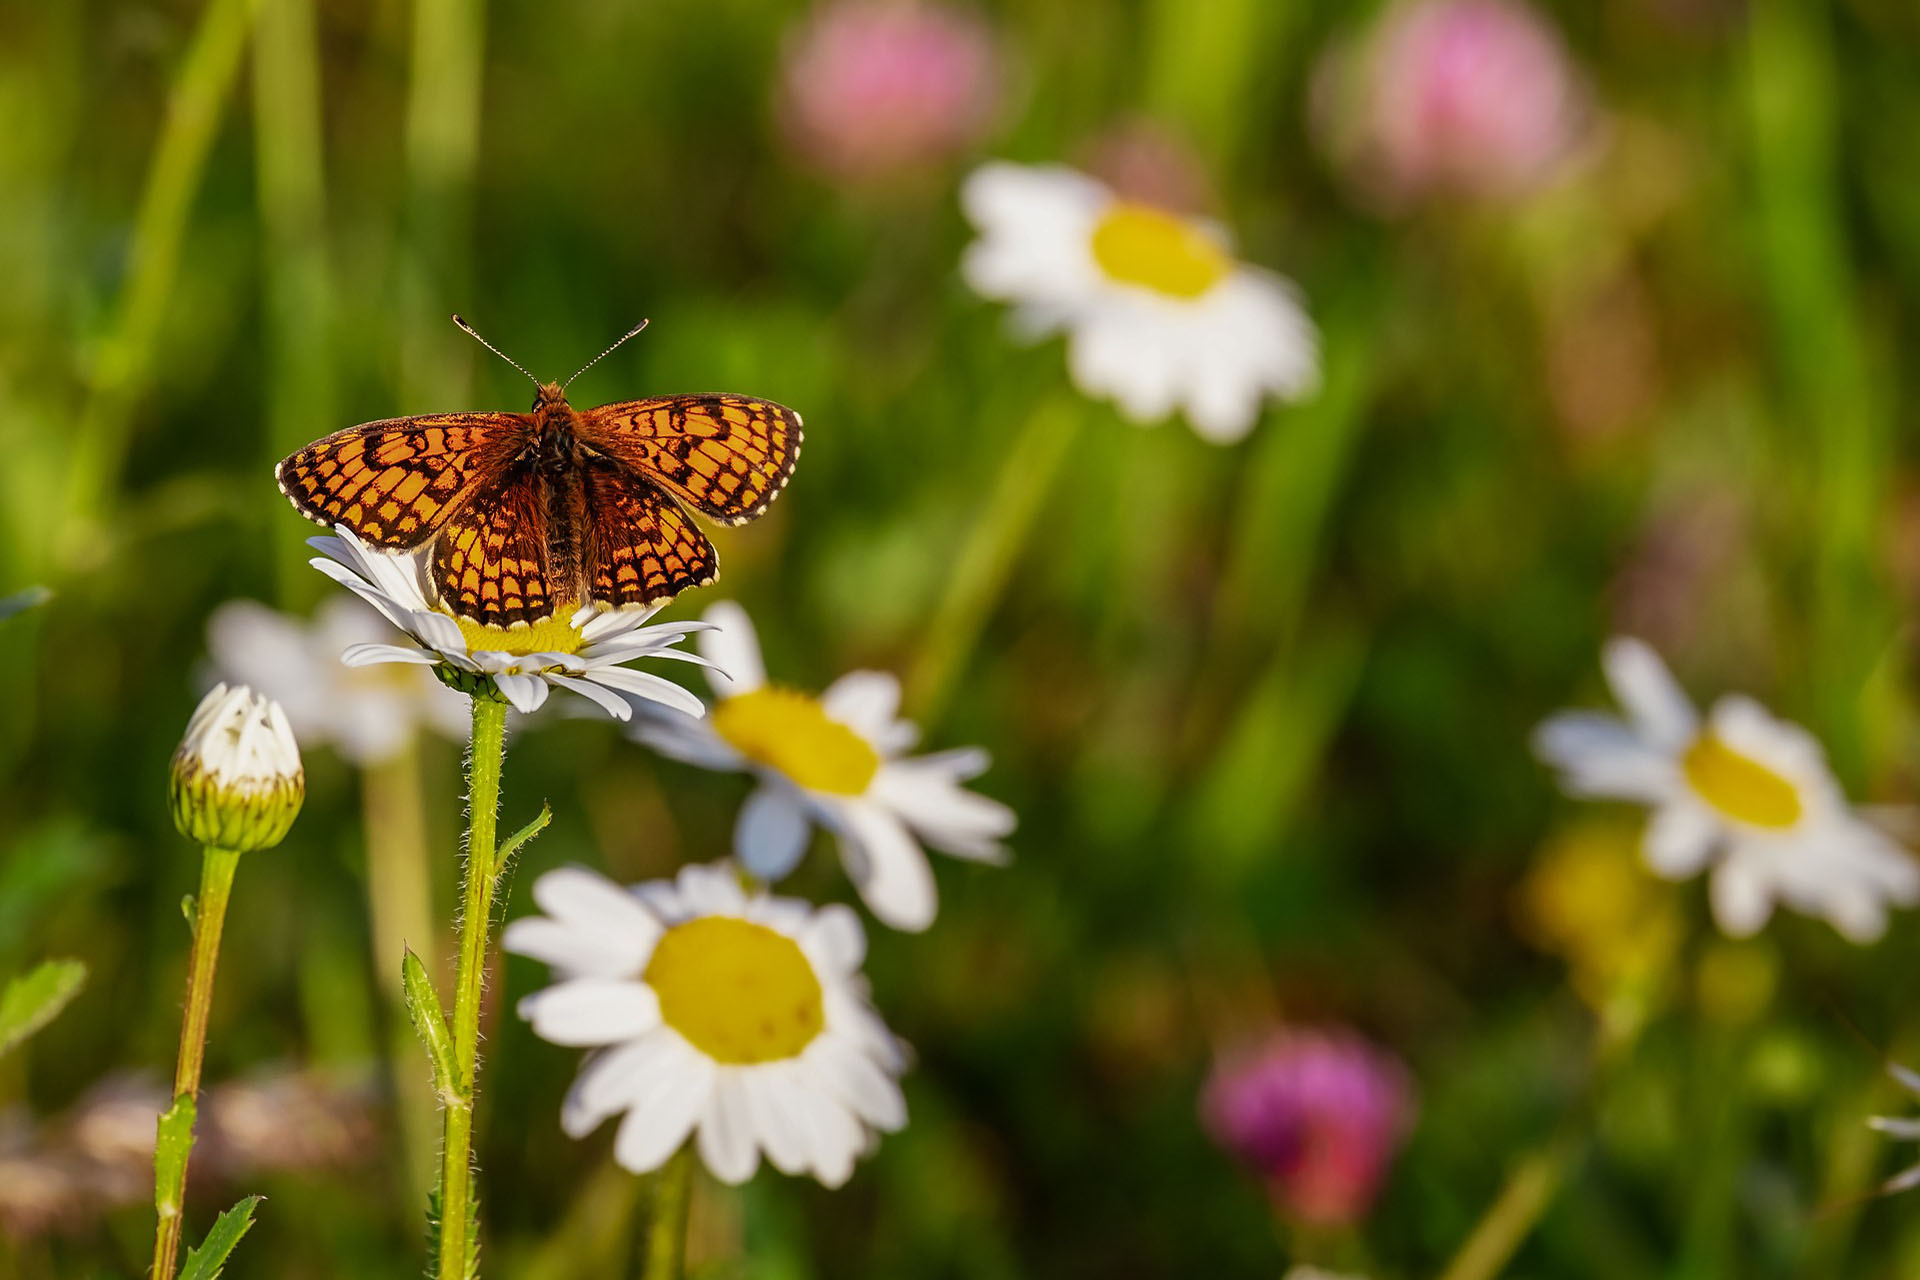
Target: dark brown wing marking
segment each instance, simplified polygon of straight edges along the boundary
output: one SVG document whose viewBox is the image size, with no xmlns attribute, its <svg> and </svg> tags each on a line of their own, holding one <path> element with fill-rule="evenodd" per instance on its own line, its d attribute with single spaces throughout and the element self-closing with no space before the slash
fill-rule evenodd
<svg viewBox="0 0 1920 1280">
<path fill-rule="evenodd" d="M 501 627 L 544 621 L 557 611 L 556 588 L 569 597 L 572 584 L 555 583 L 549 558 L 547 481 L 531 467 L 521 467 L 475 497 L 451 517 L 433 544 L 431 581 L 442 602 L 458 616 L 486 626 Z"/>
<path fill-rule="evenodd" d="M 589 599 L 618 608 L 662 603 L 687 588 L 710 584 L 717 574 L 717 556 L 708 538 L 670 496 L 649 480 L 615 466 L 590 467 L 583 478 L 585 519 L 582 561 Z"/>
<path fill-rule="evenodd" d="M 288 456 L 275 469 L 280 488 L 302 515 L 323 525 L 344 524 L 366 543 L 390 550 L 408 550 L 420 546 L 477 494 L 496 483 L 524 440 L 531 421 L 526 415 L 507 413 L 462 413 L 393 419 L 364 424 L 335 433 Z"/>
<path fill-rule="evenodd" d="M 716 521 L 731 525 L 744 523 L 764 513 L 793 473 L 802 442 L 801 418 L 796 412 L 772 402 L 727 393 L 662 397 L 606 405 L 583 412 L 582 441 L 657 482 L 665 490 Z"/>
</svg>

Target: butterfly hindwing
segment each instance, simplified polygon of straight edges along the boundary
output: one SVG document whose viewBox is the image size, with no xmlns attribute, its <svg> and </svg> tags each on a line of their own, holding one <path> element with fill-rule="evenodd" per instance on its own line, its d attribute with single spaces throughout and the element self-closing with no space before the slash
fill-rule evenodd
<svg viewBox="0 0 1920 1280">
<path fill-rule="evenodd" d="M 528 428 L 527 416 L 513 413 L 458 413 L 383 420 L 342 430 L 288 456 L 275 471 L 281 489 L 301 514 L 328 527 L 343 523 L 366 543 L 389 550 L 409 550 L 424 544 L 449 517 L 498 480 Z"/>
<path fill-rule="evenodd" d="M 710 541 L 673 498 L 649 480 L 620 466 L 600 466 L 587 469 L 583 478 L 584 493 L 583 568 L 588 599 L 617 608 L 659 604 L 687 588 L 710 584 L 717 574 L 717 556 Z"/>
<path fill-rule="evenodd" d="M 605 405 L 581 413 L 584 441 L 658 483 L 666 491 L 717 522 L 741 524 L 763 513 L 791 476 L 803 441 L 800 415 L 774 402 L 727 393 L 660 397 Z"/>
<path fill-rule="evenodd" d="M 517 623 L 535 623 L 551 617 L 557 608 L 556 588 L 570 595 L 571 584 L 557 583 L 550 559 L 547 482 L 534 468 L 523 466 L 514 468 L 495 484 L 479 493 L 449 519 L 433 544 L 431 581 L 442 602 L 458 616 L 487 627 L 509 627 Z"/>
</svg>

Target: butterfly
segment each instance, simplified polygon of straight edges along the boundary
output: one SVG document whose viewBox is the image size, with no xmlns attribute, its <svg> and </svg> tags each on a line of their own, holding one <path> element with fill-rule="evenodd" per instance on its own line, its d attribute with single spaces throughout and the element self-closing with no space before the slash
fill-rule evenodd
<svg viewBox="0 0 1920 1280">
<path fill-rule="evenodd" d="M 453 322 L 535 382 L 538 391 L 529 413 L 473 412 L 421 415 L 365 423 L 332 434 L 282 460 L 275 470 L 280 489 L 302 515 L 329 527 L 343 525 L 370 546 L 396 553 L 428 548 L 426 582 L 437 602 L 460 618 L 488 627 L 532 625 L 584 604 L 616 609 L 650 607 L 715 579 L 718 558 L 710 541 L 688 514 L 688 507 L 722 525 L 740 525 L 764 513 L 794 471 L 803 438 L 800 414 L 771 401 L 729 394 L 663 396 L 576 410 L 567 402 L 564 383 L 542 383 L 455 316 Z M 583 368 L 581 374 L 647 326 L 644 321 Z"/>
</svg>

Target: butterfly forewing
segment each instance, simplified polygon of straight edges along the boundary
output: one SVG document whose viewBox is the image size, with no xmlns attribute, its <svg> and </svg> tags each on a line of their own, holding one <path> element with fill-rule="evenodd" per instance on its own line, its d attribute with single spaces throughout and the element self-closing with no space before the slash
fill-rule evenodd
<svg viewBox="0 0 1920 1280">
<path fill-rule="evenodd" d="M 683 590 L 712 583 L 717 573 L 717 556 L 708 538 L 670 497 L 654 484 L 623 467 L 602 466 L 587 470 L 585 480 L 584 572 L 589 599 L 618 608 L 658 604 Z"/>
<path fill-rule="evenodd" d="M 664 490 L 711 518 L 725 524 L 745 523 L 763 513 L 791 476 L 803 441 L 800 415 L 774 402 L 727 393 L 662 397 L 610 404 L 582 413 L 586 443 L 658 483 Z"/>
<path fill-rule="evenodd" d="M 517 623 L 534 623 L 552 616 L 562 595 L 571 593 L 572 584 L 553 581 L 556 571 L 550 559 L 548 488 L 543 478 L 531 467 L 516 467 L 452 515 L 434 542 L 430 580 L 442 601 L 457 615 L 484 626 L 509 627 Z"/>
<path fill-rule="evenodd" d="M 498 483 L 527 434 L 530 422 L 526 415 L 507 413 L 458 413 L 383 420 L 340 431 L 294 453 L 280 463 L 276 473 L 281 489 L 301 514 L 326 526 L 344 524 L 366 543 L 390 550 L 417 549 L 478 493 Z"/>
</svg>

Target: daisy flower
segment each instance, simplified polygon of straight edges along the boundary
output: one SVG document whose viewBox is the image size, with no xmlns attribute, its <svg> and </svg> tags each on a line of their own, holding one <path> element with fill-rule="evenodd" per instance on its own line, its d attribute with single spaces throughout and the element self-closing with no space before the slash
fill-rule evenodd
<svg viewBox="0 0 1920 1280">
<path fill-rule="evenodd" d="M 1062 166 L 1032 167 L 996 162 L 976 170 L 963 185 L 962 207 L 980 234 L 965 254 L 961 269 L 970 286 L 985 297 L 1013 303 L 1015 328 L 1034 337 L 1066 332 L 1070 374 L 1083 393 L 1114 399 L 1129 418 L 1147 424 L 1180 409 L 1201 437 L 1221 444 L 1240 439 L 1251 429 L 1267 396 L 1295 401 L 1316 388 L 1319 374 L 1317 333 L 1288 280 L 1237 261 L 1222 227 L 1118 195 L 1092 177 Z"/>
<path fill-rule="evenodd" d="M 466 700 L 419 665 L 348 667 L 340 657 L 350 647 L 400 638 L 382 617 L 359 599 L 341 594 L 322 604 L 309 623 L 251 600 L 233 600 L 214 610 L 206 632 L 214 665 L 224 679 L 253 686 L 282 704 L 297 739 L 305 745 L 330 745 L 350 762 L 365 767 L 394 759 L 423 727 L 456 741 L 466 740 L 470 716 Z"/>
<path fill-rule="evenodd" d="M 309 563 L 365 600 L 416 643 L 417 647 L 387 643 L 355 643 L 340 658 L 350 668 L 394 661 L 429 666 L 465 692 L 491 682 L 513 707 L 526 714 L 539 709 L 554 686 L 581 694 L 621 721 L 630 718 L 634 699 L 655 701 L 697 716 L 705 711 L 699 699 L 671 681 L 621 665 L 638 658 L 672 658 L 699 663 L 705 659 L 671 647 L 704 625 L 699 623 L 644 625 L 655 610 L 607 610 L 589 607 L 536 624 L 501 628 L 483 627 L 429 604 L 418 556 L 388 554 L 368 547 L 343 526 L 336 526 L 336 536 L 309 538 L 309 544 L 324 554 Z"/>
<path fill-rule="evenodd" d="M 999 864 L 1007 857 L 1001 842 L 1016 826 L 1011 810 L 960 785 L 986 770 L 988 755 L 976 748 L 905 757 L 919 735 L 911 723 L 897 718 L 900 685 L 892 674 L 858 670 L 840 678 L 818 698 L 768 682 L 752 622 L 738 604 L 718 601 L 703 615 L 709 626 L 699 641 L 719 703 L 705 719 L 642 705 L 632 735 L 664 755 L 708 769 L 752 772 L 760 783 L 739 814 L 734 836 L 734 851 L 744 869 L 766 882 L 781 879 L 799 862 L 816 823 L 838 835 L 842 860 L 865 902 L 880 920 L 895 928 L 919 932 L 930 925 L 937 911 L 937 888 L 921 842 L 963 859 Z"/>
<path fill-rule="evenodd" d="M 1920 870 L 1902 847 L 1850 808 L 1815 739 L 1798 726 L 1779 720 L 1752 699 L 1737 695 L 1722 697 L 1703 722 L 1655 651 L 1638 640 L 1618 638 L 1607 643 L 1603 659 L 1608 683 L 1628 716 L 1569 711 L 1550 718 L 1536 732 L 1536 752 L 1561 772 L 1563 789 L 1576 797 L 1633 800 L 1653 810 L 1642 840 L 1643 855 L 1655 873 L 1677 881 L 1711 868 L 1710 897 L 1716 921 L 1730 936 L 1751 936 L 1769 920 L 1776 902 L 1825 919 L 1856 944 L 1874 940 L 1884 931 L 1888 904 L 1910 905 L 1920 896 Z"/>
<path fill-rule="evenodd" d="M 1872 1130 L 1899 1141 L 1920 1141 L 1920 1118 L 1873 1116 L 1868 1118 L 1867 1125 Z M 1897 1194 L 1920 1186 L 1920 1163 L 1915 1163 L 1886 1180 L 1880 1187 L 1881 1194 Z M 1890 1061 L 1885 1064 L 1889 1075 L 1909 1094 L 1920 1098 L 1920 1073 Z"/>
<path fill-rule="evenodd" d="M 577 1139 L 624 1111 L 613 1147 L 616 1162 L 638 1174 L 658 1169 L 692 1134 L 703 1163 L 720 1181 L 738 1185 L 754 1175 L 762 1154 L 784 1174 L 810 1174 L 830 1188 L 844 1183 L 877 1134 L 903 1128 L 907 1110 L 896 1079 L 905 1066 L 903 1049 L 870 1006 L 863 974 L 865 935 L 852 910 L 750 892 L 723 866 L 688 865 L 672 880 L 624 888 L 580 867 L 558 869 L 535 881 L 533 896 L 546 915 L 515 920 L 502 935 L 506 950 L 553 965 L 556 984 L 523 999 L 517 1008 L 539 1036 L 555 1044 L 593 1049 L 562 1105 L 562 1128 Z"/>
</svg>

